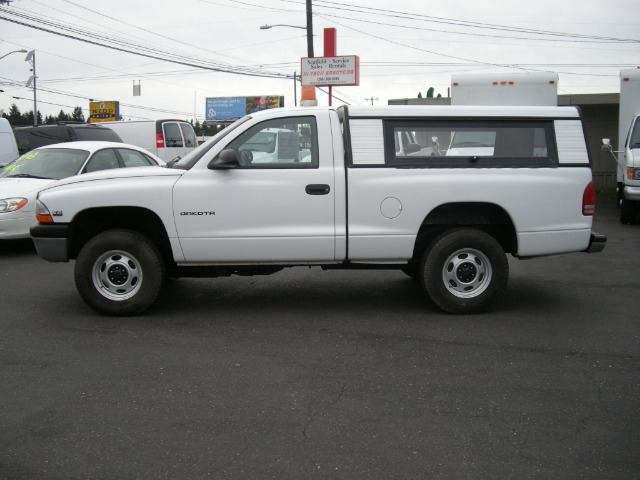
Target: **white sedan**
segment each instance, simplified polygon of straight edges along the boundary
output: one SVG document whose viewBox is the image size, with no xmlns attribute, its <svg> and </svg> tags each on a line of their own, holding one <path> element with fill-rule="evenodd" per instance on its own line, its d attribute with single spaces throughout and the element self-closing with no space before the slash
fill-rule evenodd
<svg viewBox="0 0 640 480">
<path fill-rule="evenodd" d="M 38 191 L 48 184 L 67 177 L 106 169 L 165 165 L 164 161 L 142 148 L 128 144 L 109 142 L 87 141 L 54 144 L 41 147 L 26 153 L 4 167 L 0 172 L 0 240 L 6 239 L 29 238 L 29 227 L 36 224 L 35 211 L 35 202 Z"/>
</svg>

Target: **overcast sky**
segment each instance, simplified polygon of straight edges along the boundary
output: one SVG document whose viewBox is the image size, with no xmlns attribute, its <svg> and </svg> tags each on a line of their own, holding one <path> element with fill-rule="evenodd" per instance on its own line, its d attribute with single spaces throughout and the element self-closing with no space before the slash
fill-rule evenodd
<svg viewBox="0 0 640 480">
<path fill-rule="evenodd" d="M 36 50 L 38 110 L 47 115 L 80 106 L 88 117 L 89 99 L 120 102 L 120 113 L 127 119 L 183 118 L 204 120 L 206 98 L 264 95 L 283 95 L 287 106 L 294 104 L 294 71 L 300 72 L 300 58 L 307 56 L 306 31 L 290 27 L 258 28 L 264 24 L 306 25 L 305 0 L 111 0 L 104 2 L 81 0 L 16 0 L 0 7 L 0 56 L 19 49 Z M 349 0 L 339 1 L 313 0 L 314 56 L 323 56 L 323 29 L 337 28 L 337 55 L 358 55 L 360 59 L 360 86 L 334 87 L 334 104 L 386 104 L 389 99 L 425 96 L 429 87 L 446 97 L 452 74 L 547 71 L 559 73 L 559 94 L 619 92 L 619 70 L 640 66 L 640 10 L 637 0 L 514 0 L 503 2 L 492 0 Z M 0 108 L 6 112 L 14 102 L 23 113 L 33 109 L 33 89 L 24 87 L 31 73 L 22 53 L 14 53 L 0 60 Z M 142 96 L 133 96 L 133 83 L 140 82 Z M 328 105 L 327 94 L 318 93 L 319 105 Z M 119 50 L 143 53 L 145 57 Z M 46 30 L 66 34 L 62 37 Z"/>
</svg>

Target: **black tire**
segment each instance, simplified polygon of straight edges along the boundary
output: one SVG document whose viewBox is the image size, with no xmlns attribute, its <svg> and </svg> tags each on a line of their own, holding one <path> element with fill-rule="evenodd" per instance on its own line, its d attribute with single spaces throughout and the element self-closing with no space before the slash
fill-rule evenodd
<svg viewBox="0 0 640 480">
<path fill-rule="evenodd" d="M 77 257 L 74 273 L 77 289 L 84 301 L 93 309 L 103 314 L 115 316 L 127 316 L 140 314 L 149 308 L 156 299 L 165 281 L 165 268 L 162 256 L 158 248 L 146 237 L 138 232 L 127 230 L 110 230 L 98 234 L 86 243 Z"/>
<path fill-rule="evenodd" d="M 449 313 L 460 314 L 482 312 L 496 301 L 506 285 L 509 273 L 509 265 L 504 251 L 499 243 L 489 234 L 473 228 L 460 228 L 443 233 L 424 254 L 422 263 L 421 276 L 423 287 L 436 306 Z"/>
<path fill-rule="evenodd" d="M 418 263 L 411 262 L 401 268 L 401 271 L 411 278 L 412 279 L 418 281 L 420 281 L 420 266 Z"/>
<path fill-rule="evenodd" d="M 635 219 L 636 207 L 636 202 L 632 201 L 622 198 L 620 205 L 620 224 L 630 224 L 634 223 Z"/>
</svg>

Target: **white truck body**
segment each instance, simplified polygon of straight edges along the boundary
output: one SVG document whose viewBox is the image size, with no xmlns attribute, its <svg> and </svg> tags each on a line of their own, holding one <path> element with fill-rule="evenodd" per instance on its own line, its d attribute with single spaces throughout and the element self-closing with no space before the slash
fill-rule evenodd
<svg viewBox="0 0 640 480">
<path fill-rule="evenodd" d="M 640 69 L 623 70 L 620 75 L 619 145 L 622 152 L 619 158 L 618 181 L 626 186 L 632 187 L 634 200 L 640 200 L 640 176 L 630 179 L 627 174 L 627 168 L 640 169 L 640 127 L 638 127 L 638 118 L 640 114 Z"/>
<path fill-rule="evenodd" d="M 557 106 L 557 93 L 558 77 L 557 73 L 536 72 L 530 73 L 461 74 L 451 76 L 451 105 L 487 105 L 520 106 Z"/>
<path fill-rule="evenodd" d="M 0 167 L 2 167 L 14 160 L 19 156 L 16 140 L 11 126 L 8 120 L 0 116 Z"/>
<path fill-rule="evenodd" d="M 121 295 L 89 291 L 109 289 L 99 269 L 88 259 L 103 235 L 117 235 L 107 243 L 116 244 L 120 228 L 144 236 L 157 252 L 170 276 L 242 274 L 296 265 L 318 265 L 327 268 L 399 268 L 421 279 L 428 293 L 442 309 L 456 313 L 476 311 L 487 306 L 501 288 L 483 280 L 491 277 L 506 280 L 504 251 L 519 257 L 602 250 L 606 239 L 591 232 L 594 198 L 589 161 L 578 111 L 572 108 L 446 107 L 401 107 L 282 108 L 251 114 L 225 130 L 170 168 L 148 168 L 142 171 L 96 173 L 57 183 L 39 194 L 39 226 L 31 230 L 39 255 L 52 262 L 77 258 L 76 270 L 90 269 L 77 274 L 82 278 L 93 278 L 82 295 L 93 308 L 108 314 L 133 314 L 147 307 L 131 306 L 132 284 Z M 257 136 L 276 127 L 299 132 L 300 151 L 309 149 L 311 160 L 272 157 L 273 163 L 252 162 L 246 147 Z M 493 129 L 497 134 L 494 157 L 434 155 L 433 140 L 463 129 Z M 434 251 L 442 250 L 458 236 L 470 238 L 476 234 L 498 246 L 484 256 L 460 239 L 465 254 L 456 261 L 458 276 L 469 266 L 473 273 L 464 287 L 456 276 L 443 287 L 442 279 L 456 273 L 431 274 L 424 261 L 436 262 Z M 549 142 L 545 156 L 535 154 L 532 146 L 530 128 L 543 130 Z M 401 152 L 398 132 L 419 142 L 420 156 Z M 449 298 L 443 301 L 438 292 L 444 288 Z M 521 156 L 513 148 L 528 152 Z M 498 264 L 488 265 L 493 257 Z"/>
<path fill-rule="evenodd" d="M 617 192 L 620 209 L 620 220 L 622 224 L 634 223 L 640 210 L 640 76 L 640 68 L 628 70 L 621 70 L 620 75 L 619 130 L 617 150 L 615 151 L 610 139 L 603 139 L 603 150 L 611 152 L 617 162 Z"/>
</svg>

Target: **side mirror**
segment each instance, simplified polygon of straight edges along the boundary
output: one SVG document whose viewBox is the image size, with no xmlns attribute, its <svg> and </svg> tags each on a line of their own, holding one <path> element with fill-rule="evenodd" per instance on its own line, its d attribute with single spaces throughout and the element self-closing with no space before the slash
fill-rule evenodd
<svg viewBox="0 0 640 480">
<path fill-rule="evenodd" d="M 613 149 L 611 145 L 610 140 L 609 138 L 603 138 L 602 140 L 602 144 L 601 148 L 603 152 L 606 152 L 613 153 Z"/>
<path fill-rule="evenodd" d="M 208 165 L 208 169 L 233 169 L 239 167 L 240 165 L 235 149 L 225 149 L 218 154 Z"/>
</svg>

